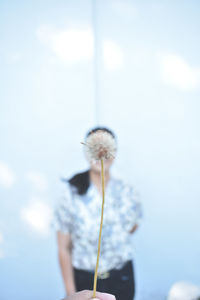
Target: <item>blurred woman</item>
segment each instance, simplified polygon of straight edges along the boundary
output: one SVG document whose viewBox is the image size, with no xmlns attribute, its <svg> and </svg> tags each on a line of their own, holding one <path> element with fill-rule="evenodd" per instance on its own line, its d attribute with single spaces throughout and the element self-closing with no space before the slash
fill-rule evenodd
<svg viewBox="0 0 200 300">
<path fill-rule="evenodd" d="M 70 295 L 77 291 L 80 291 L 85 289 L 92 290 L 93 286 L 94 273 L 96 262 L 102 199 L 101 192 L 101 166 L 100 162 L 95 162 L 87 156 L 90 167 L 87 171 L 77 174 L 66 182 L 66 192 L 55 212 L 55 223 L 57 231 L 58 251 L 60 265 L 67 295 Z M 132 258 L 133 254 L 131 235 L 138 228 L 138 224 L 141 217 L 141 206 L 136 196 L 134 189 L 126 184 L 121 180 L 111 176 L 110 169 L 114 161 L 114 157 L 105 160 L 104 165 L 106 191 L 105 192 L 105 201 L 103 227 L 101 242 L 101 248 L 97 286 L 98 291 L 114 294 L 117 300 L 133 300 L 135 293 L 135 284 Z M 98 127 L 91 130 L 86 136 L 85 144 L 94 133 L 101 132 L 107 133 L 112 140 L 116 149 L 117 149 L 116 137 L 110 129 L 102 127 Z"/>
</svg>

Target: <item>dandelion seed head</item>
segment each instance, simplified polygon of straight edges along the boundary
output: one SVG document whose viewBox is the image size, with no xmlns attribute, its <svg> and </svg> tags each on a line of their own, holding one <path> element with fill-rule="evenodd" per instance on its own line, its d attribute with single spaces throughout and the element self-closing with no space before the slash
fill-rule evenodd
<svg viewBox="0 0 200 300">
<path fill-rule="evenodd" d="M 107 159 L 114 158 L 116 153 L 117 147 L 116 142 L 114 138 L 111 134 L 107 132 L 102 130 L 99 130 L 95 132 L 90 134 L 86 139 L 84 148 L 86 157 L 89 161 L 95 161 L 103 159 Z"/>
</svg>

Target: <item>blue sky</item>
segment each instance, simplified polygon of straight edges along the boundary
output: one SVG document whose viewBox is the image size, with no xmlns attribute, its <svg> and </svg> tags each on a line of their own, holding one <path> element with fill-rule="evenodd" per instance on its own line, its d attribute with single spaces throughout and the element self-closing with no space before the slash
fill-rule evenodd
<svg viewBox="0 0 200 300">
<path fill-rule="evenodd" d="M 87 167 L 80 144 L 86 131 L 99 122 L 116 130 L 119 142 L 118 158 L 112 172 L 123 177 L 140 191 L 145 213 L 143 225 L 133 240 L 135 251 L 135 261 L 138 280 L 138 300 L 153 299 L 162 300 L 174 282 L 184 280 L 199 283 L 198 267 L 200 250 L 199 229 L 199 180 L 200 154 L 199 119 L 200 71 L 199 30 L 200 26 L 199 11 L 200 6 L 199 1 L 132 1 L 105 0 L 97 2 L 97 23 L 98 71 L 98 106 L 95 99 L 94 54 L 94 43 L 92 11 L 92 1 L 16 1 L 0 1 L 0 132 L 1 136 L 0 161 L 0 275 L 1 286 L 0 297 L 3 300 L 14 298 L 25 300 L 30 293 L 30 299 L 60 299 L 63 295 L 63 288 L 58 266 L 54 231 L 50 226 L 54 206 L 63 192 L 63 188 L 59 181 L 60 176 L 69 176 Z"/>
</svg>

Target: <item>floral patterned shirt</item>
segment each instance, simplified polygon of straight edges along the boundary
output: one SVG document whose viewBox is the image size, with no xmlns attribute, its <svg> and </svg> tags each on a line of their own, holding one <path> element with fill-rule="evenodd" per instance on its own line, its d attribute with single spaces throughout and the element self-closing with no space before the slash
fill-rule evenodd
<svg viewBox="0 0 200 300">
<path fill-rule="evenodd" d="M 55 218 L 54 222 L 56 230 L 71 235 L 72 241 L 72 263 L 75 268 L 91 271 L 94 271 L 96 263 L 101 213 L 102 197 L 95 186 L 91 183 L 86 194 L 82 195 L 77 194 L 76 188 L 67 183 L 66 193 L 55 211 Z M 107 185 L 105 193 L 105 200 L 103 224 L 101 243 L 101 248 L 99 266 L 99 272 L 104 272 L 114 268 L 117 269 L 121 268 L 128 260 L 132 259 L 133 253 L 130 230 L 137 224 L 142 215 L 141 210 L 141 206 L 137 196 L 133 188 L 125 184 L 120 180 L 112 178 Z"/>
</svg>

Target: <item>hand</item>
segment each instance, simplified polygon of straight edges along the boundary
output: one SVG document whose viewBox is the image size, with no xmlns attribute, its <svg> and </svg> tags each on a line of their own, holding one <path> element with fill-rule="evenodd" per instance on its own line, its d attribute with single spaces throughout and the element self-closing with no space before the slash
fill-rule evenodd
<svg viewBox="0 0 200 300">
<path fill-rule="evenodd" d="M 98 292 L 96 292 L 96 297 L 98 298 L 92 298 L 93 292 L 94 291 L 84 290 L 79 292 L 78 292 L 71 295 L 64 299 L 62 300 L 116 300 L 115 296 L 110 294 Z"/>
</svg>

